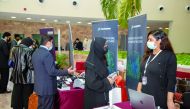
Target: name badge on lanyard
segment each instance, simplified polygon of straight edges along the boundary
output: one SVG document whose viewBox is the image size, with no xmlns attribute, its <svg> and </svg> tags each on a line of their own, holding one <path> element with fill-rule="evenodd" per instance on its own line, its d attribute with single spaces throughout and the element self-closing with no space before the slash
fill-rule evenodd
<svg viewBox="0 0 190 109">
<path fill-rule="evenodd" d="M 146 76 L 142 76 L 142 84 L 145 85 L 147 84 L 147 77 Z"/>
<path fill-rule="evenodd" d="M 163 50 L 161 50 L 150 60 L 150 58 L 151 56 L 150 55 L 145 65 L 145 69 L 144 69 L 144 75 L 142 76 L 142 85 L 146 85 L 148 81 L 147 81 L 147 76 L 145 76 L 148 64 L 149 65 L 150 62 L 152 62 L 158 55 Z M 150 60 L 150 61 L 149 60 Z"/>
</svg>

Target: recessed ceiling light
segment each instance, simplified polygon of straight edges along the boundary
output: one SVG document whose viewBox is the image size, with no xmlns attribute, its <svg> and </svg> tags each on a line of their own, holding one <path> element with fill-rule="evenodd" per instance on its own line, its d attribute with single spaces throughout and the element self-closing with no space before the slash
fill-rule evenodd
<svg viewBox="0 0 190 109">
<path fill-rule="evenodd" d="M 164 29 L 168 29 L 170 28 L 166 28 Z"/>
<path fill-rule="evenodd" d="M 54 22 L 58 22 L 57 18 L 56 20 L 55 18 Z"/>
<path fill-rule="evenodd" d="M 93 23 L 89 22 L 88 25 L 89 23 L 89 25 Z"/>
<path fill-rule="evenodd" d="M 149 29 L 151 27 L 148 26 L 145 28 Z"/>
<path fill-rule="evenodd" d="M 71 21 L 66 21 L 67 24 L 71 23 L 69 22 Z"/>
<path fill-rule="evenodd" d="M 41 19 L 41 21 L 45 21 L 47 19 Z"/>
<path fill-rule="evenodd" d="M 13 16 L 10 18 L 14 19 L 17 17 Z"/>
<path fill-rule="evenodd" d="M 30 20 L 32 19 L 28 17 L 28 18 L 25 19 Z"/>
<path fill-rule="evenodd" d="M 164 29 L 161 27 L 159 27 L 159 29 Z"/>
<path fill-rule="evenodd" d="M 78 22 L 76 23 L 81 24 L 83 22 Z"/>
</svg>

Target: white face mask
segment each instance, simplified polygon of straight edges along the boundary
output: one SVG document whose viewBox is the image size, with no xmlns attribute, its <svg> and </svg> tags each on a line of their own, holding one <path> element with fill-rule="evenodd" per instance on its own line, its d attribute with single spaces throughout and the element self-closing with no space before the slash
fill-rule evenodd
<svg viewBox="0 0 190 109">
<path fill-rule="evenodd" d="M 147 43 L 147 47 L 152 50 L 156 48 L 157 47 L 154 42 L 148 41 Z"/>
<path fill-rule="evenodd" d="M 48 48 L 49 51 L 52 50 L 53 46 L 51 44 L 50 48 Z"/>
<path fill-rule="evenodd" d="M 30 46 L 28 47 L 31 49 L 34 47 Z"/>
</svg>

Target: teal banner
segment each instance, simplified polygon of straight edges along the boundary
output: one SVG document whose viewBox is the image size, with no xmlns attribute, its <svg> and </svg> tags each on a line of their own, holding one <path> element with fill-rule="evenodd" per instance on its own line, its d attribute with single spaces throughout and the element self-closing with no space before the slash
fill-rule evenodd
<svg viewBox="0 0 190 109">
<path fill-rule="evenodd" d="M 146 41 L 146 32 L 147 20 L 146 15 L 142 15 L 140 16 L 136 16 L 128 20 L 128 42 L 127 48 L 128 46 L 127 59 L 127 66 L 126 83 L 128 88 L 134 89 L 136 90 L 138 83 L 140 75 L 140 70 L 141 60 L 144 53 L 144 49 Z"/>
</svg>

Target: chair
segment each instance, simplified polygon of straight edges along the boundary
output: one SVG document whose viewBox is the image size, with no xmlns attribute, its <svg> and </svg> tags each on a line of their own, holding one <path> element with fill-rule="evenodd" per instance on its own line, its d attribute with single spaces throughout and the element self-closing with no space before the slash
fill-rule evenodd
<svg viewBox="0 0 190 109">
<path fill-rule="evenodd" d="M 85 71 L 85 62 L 76 62 L 76 72 L 81 73 Z"/>
</svg>

